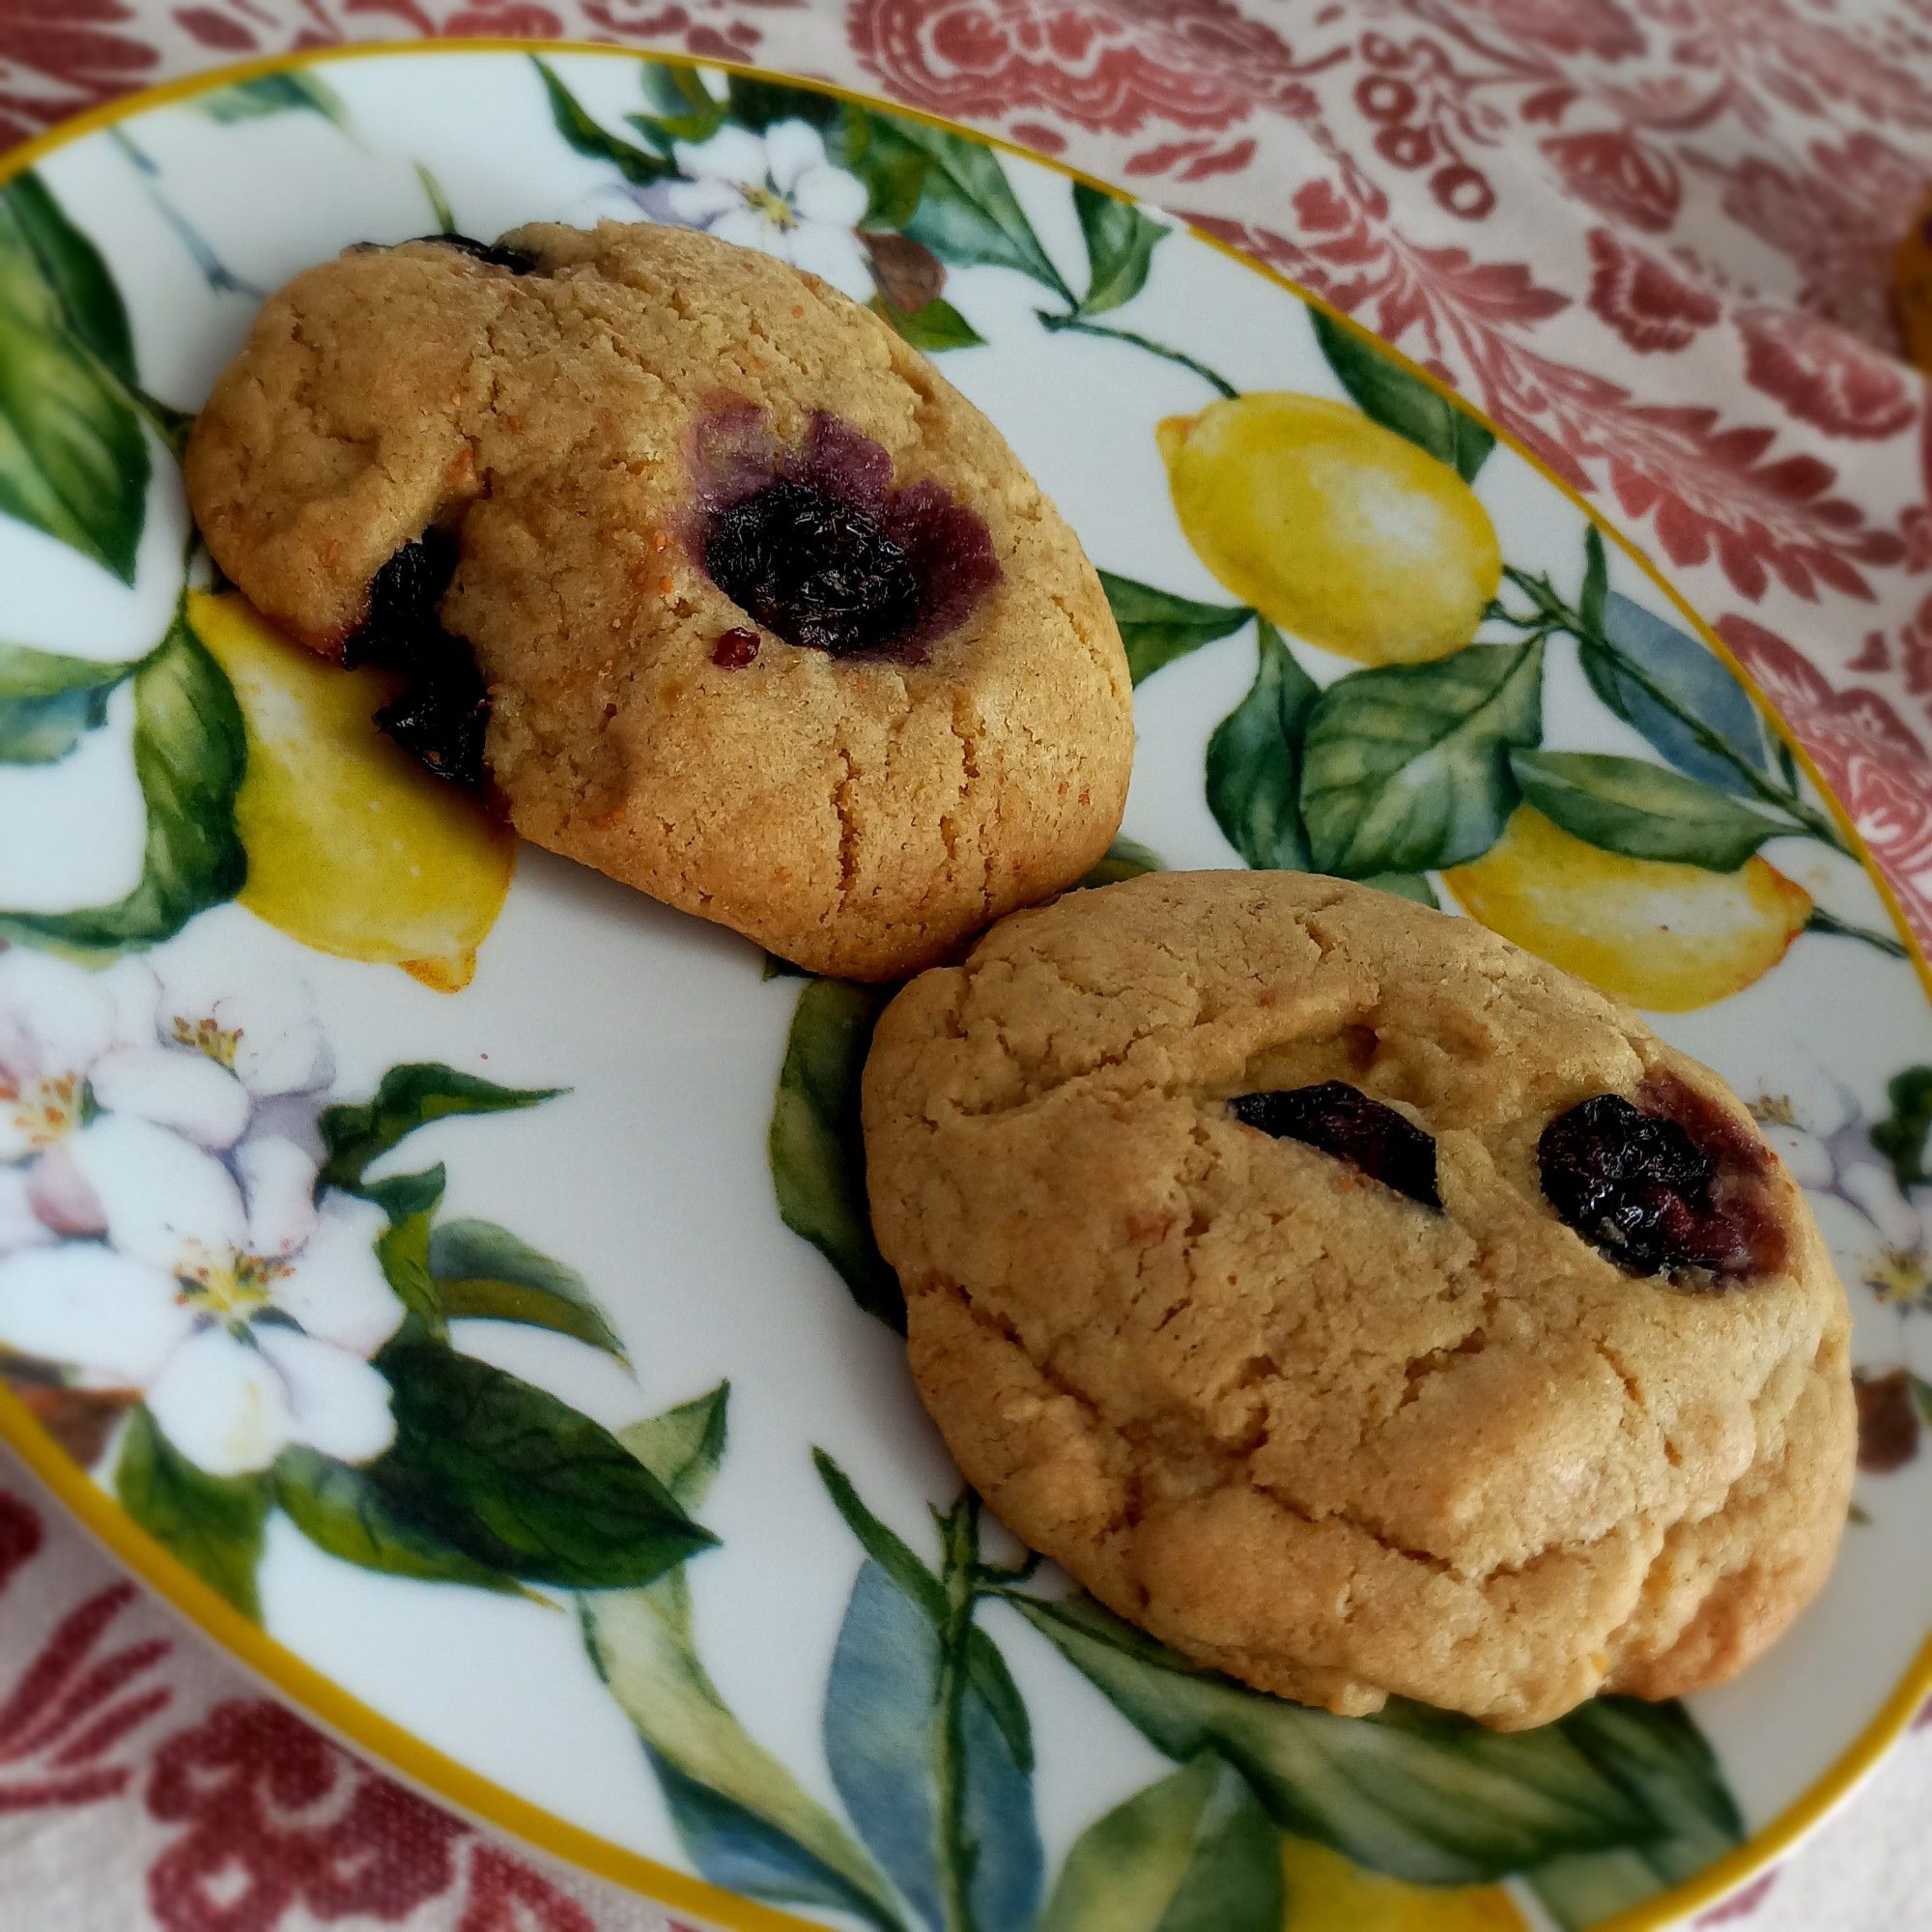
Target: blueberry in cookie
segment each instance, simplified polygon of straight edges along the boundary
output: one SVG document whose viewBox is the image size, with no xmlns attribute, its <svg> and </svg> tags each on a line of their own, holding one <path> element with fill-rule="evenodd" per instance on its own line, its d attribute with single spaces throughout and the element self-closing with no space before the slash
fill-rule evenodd
<svg viewBox="0 0 1932 1932">
<path fill-rule="evenodd" d="M 387 667 L 399 689 L 380 722 L 434 772 L 497 792 L 521 833 L 672 904 L 734 927 L 809 969 L 858 978 L 895 978 L 949 955 L 991 919 L 1071 884 L 1104 852 L 1121 817 L 1133 744 L 1128 671 L 1104 594 L 1074 535 L 990 424 L 882 322 L 809 274 L 693 230 L 607 223 L 591 231 L 534 224 L 489 243 L 449 236 L 354 251 L 305 272 L 270 299 L 196 423 L 185 465 L 191 505 L 215 561 L 264 613 L 312 648 Z"/>
<path fill-rule="evenodd" d="M 1803 1196 L 1732 1094 L 1614 1002 L 1472 923 L 1333 878 L 1244 872 L 1146 875 L 1004 919 L 960 964 L 921 975 L 883 1012 L 864 1076 L 867 1182 L 879 1246 L 904 1284 L 914 1380 L 967 1477 L 1017 1534 L 1169 1645 L 1256 1686 L 1348 1714 L 1408 1696 L 1510 1729 L 1549 1720 L 1600 1690 L 1664 1698 L 1729 1678 L 1768 1646 L 1821 1586 L 1844 1522 L 1855 1452 L 1846 1301 Z"/>
</svg>

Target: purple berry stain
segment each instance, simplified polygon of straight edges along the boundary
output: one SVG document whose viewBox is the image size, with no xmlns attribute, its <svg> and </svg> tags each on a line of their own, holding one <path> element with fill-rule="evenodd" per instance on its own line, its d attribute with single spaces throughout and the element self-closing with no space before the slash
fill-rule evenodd
<svg viewBox="0 0 1932 1932">
<path fill-rule="evenodd" d="M 762 409 L 726 395 L 694 432 L 692 465 L 700 511 L 692 542 L 712 581 L 764 628 L 788 643 L 833 656 L 920 662 L 933 640 L 957 627 L 1000 577 L 985 522 L 934 480 L 895 486 L 891 456 L 879 442 L 826 412 L 815 413 L 801 446 L 786 450 L 773 436 Z"/>
<path fill-rule="evenodd" d="M 1344 1082 L 1332 1080 L 1297 1089 L 1258 1092 L 1236 1096 L 1229 1101 L 1229 1111 L 1237 1122 L 1276 1138 L 1293 1139 L 1344 1161 L 1378 1182 L 1427 1207 L 1440 1209 L 1435 1140 L 1401 1114 Z"/>
<path fill-rule="evenodd" d="M 1569 1227 L 1625 1271 L 1639 1276 L 1671 1274 L 1685 1287 L 1717 1291 L 1736 1286 L 1742 1276 L 1774 1268 L 1782 1261 L 1782 1236 L 1764 1207 L 1762 1184 L 1767 1163 L 1761 1148 L 1721 1111 L 1672 1075 L 1647 1080 L 1635 1102 L 1607 1093 L 1585 1099 L 1547 1124 L 1537 1144 L 1541 1183 L 1547 1199 Z"/>
<path fill-rule="evenodd" d="M 711 654 L 711 662 L 721 668 L 733 670 L 746 668 L 756 659 L 762 642 L 757 631 L 743 627 L 734 627 L 720 634 Z"/>
</svg>

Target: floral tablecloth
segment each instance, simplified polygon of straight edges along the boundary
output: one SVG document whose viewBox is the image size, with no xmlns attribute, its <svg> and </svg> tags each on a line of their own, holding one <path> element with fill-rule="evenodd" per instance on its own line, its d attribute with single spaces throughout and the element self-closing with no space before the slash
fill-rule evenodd
<svg viewBox="0 0 1932 1932">
<path fill-rule="evenodd" d="M 1459 384 L 1648 546 L 1785 711 L 1872 843 L 1922 938 L 1932 936 L 1932 386 L 1901 365 L 1888 294 L 1892 251 L 1932 187 L 1932 0 L 0 0 L 0 148 L 120 93 L 214 63 L 303 45 L 436 35 L 572 37 L 682 49 L 831 78 L 973 123 L 1136 188 L 1319 291 Z M 22 1932 L 301 1932 L 317 1924 L 493 1932 L 659 1932 L 661 1913 L 506 1848 L 350 1758 L 271 1701 L 113 1572 L 0 1451 L 0 1925 Z M 1785 1867 L 1706 1917 L 1768 1931 L 1904 1932 L 1932 1897 L 1932 1739 L 1921 1726 L 1847 1811 Z"/>
</svg>

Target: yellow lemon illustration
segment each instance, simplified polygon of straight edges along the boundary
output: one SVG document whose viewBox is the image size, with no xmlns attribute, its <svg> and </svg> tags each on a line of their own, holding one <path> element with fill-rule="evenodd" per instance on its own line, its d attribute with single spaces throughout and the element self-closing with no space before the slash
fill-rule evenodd
<svg viewBox="0 0 1932 1932">
<path fill-rule="evenodd" d="M 1814 902 L 1803 888 L 1758 857 L 1732 872 L 1719 873 L 1683 864 L 1623 857 L 1575 838 L 1531 807 L 1516 810 L 1497 843 L 1484 857 L 1444 872 L 1443 879 L 1466 912 L 1493 930 L 1635 1007 L 1658 1011 L 1683 1011 L 1716 1003 L 1747 987 L 1777 963 L 1811 916 Z"/>
<path fill-rule="evenodd" d="M 1418 1887 L 1363 1870 L 1324 1846 L 1294 1838 L 1284 1838 L 1282 1859 L 1287 1905 L 1281 1932 L 1528 1932 L 1527 1921 L 1504 1889 L 1495 1886 L 1445 1889 Z"/>
<path fill-rule="evenodd" d="M 1416 664 L 1445 656 L 1468 642 L 1500 582 L 1501 559 L 1495 531 L 1480 501 L 1455 469 L 1342 403 L 1293 393 L 1255 393 L 1216 402 L 1194 416 L 1166 418 L 1155 431 L 1181 528 L 1207 567 L 1235 596 L 1313 645 L 1371 665 Z"/>
<path fill-rule="evenodd" d="M 396 964 L 438 990 L 456 991 L 472 976 L 477 949 L 501 909 L 514 865 L 514 838 L 471 799 L 429 775 L 380 732 L 370 718 L 389 693 L 373 672 L 341 670 L 277 638 L 239 595 L 197 592 L 189 598 L 189 622 L 228 676 L 245 723 L 247 760 L 236 814 L 249 867 L 240 902 L 286 934 L 318 951 L 363 961 Z"/>
</svg>

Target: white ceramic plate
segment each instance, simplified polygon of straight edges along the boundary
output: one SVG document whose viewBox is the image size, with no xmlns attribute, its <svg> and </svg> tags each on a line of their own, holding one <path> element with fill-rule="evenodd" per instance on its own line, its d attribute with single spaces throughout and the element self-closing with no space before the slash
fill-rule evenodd
<svg viewBox="0 0 1932 1932">
<path fill-rule="evenodd" d="M 101 1538 L 218 1639 L 324 1721 L 452 1801 L 662 1899 L 737 1926 L 822 1922 L 969 1932 L 1309 1928 L 1658 1925 L 1761 1865 L 1850 1784 L 1926 1690 L 1928 1458 L 1925 1236 L 1910 1189 L 1932 1117 L 1932 1027 L 1918 973 L 1843 820 L 1690 613 L 1559 484 L 1356 332 L 1227 252 L 1040 163 L 857 99 L 635 55 L 426 48 L 236 71 L 125 104 L 14 158 L 0 204 L 0 1428 Z M 266 289 L 352 242 L 606 216 L 720 219 L 878 301 L 1007 432 L 1104 568 L 1139 673 L 1140 753 L 1118 867 L 1315 863 L 1468 910 L 1630 997 L 1753 1100 L 1813 1194 L 1855 1300 L 1870 1468 L 1826 1596 L 1766 1662 L 1689 1708 L 1605 1704 L 1513 1739 L 1417 1712 L 1343 1721 L 1198 1676 L 1097 1615 L 975 1517 L 911 1392 L 857 1187 L 849 1107 L 874 994 L 768 972 L 754 948 L 506 840 L 374 737 L 368 688 L 273 641 L 193 554 L 174 447 Z M 1435 662 L 1398 674 L 1339 586 L 1361 531 L 1379 557 L 1370 611 L 1406 610 Z M 1265 492 L 1287 492 L 1313 560 L 1229 564 L 1217 536 Z M 1284 459 L 1313 398 L 1351 411 L 1328 497 Z M 1208 407 L 1230 457 L 1179 456 Z"/>
</svg>

